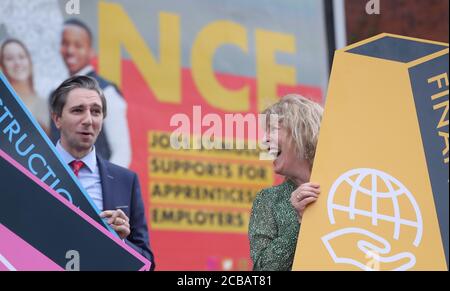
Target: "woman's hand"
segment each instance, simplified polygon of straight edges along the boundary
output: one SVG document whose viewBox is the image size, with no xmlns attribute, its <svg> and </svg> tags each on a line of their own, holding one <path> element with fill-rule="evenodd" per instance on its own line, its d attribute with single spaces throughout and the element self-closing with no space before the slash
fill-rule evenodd
<svg viewBox="0 0 450 291">
<path fill-rule="evenodd" d="M 301 185 L 294 191 L 292 192 L 290 200 L 292 206 L 296 209 L 299 219 L 300 224 L 305 210 L 308 205 L 316 201 L 320 192 L 320 185 L 313 183 L 308 182 Z"/>
</svg>

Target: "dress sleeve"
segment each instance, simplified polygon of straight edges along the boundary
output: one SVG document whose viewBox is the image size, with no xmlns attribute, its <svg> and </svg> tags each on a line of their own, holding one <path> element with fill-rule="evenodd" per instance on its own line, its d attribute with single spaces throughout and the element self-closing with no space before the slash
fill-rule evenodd
<svg viewBox="0 0 450 291">
<path fill-rule="evenodd" d="M 256 271 L 275 271 L 290 270 L 292 264 L 296 246 L 296 238 L 291 236 L 296 232 L 290 232 L 283 234 L 279 234 L 277 223 L 274 217 L 269 193 L 264 189 L 257 196 L 253 204 L 249 225 L 249 231 L 250 251 L 253 262 L 253 269 Z"/>
</svg>

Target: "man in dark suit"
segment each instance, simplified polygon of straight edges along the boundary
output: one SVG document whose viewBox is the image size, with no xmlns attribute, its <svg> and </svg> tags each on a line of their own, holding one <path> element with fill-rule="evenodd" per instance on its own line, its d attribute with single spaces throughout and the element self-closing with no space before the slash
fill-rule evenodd
<svg viewBox="0 0 450 291">
<path fill-rule="evenodd" d="M 67 68 L 70 76 L 81 75 L 89 76 L 96 79 L 105 96 L 108 101 L 108 116 L 103 123 L 103 129 L 100 133 L 95 143 L 97 155 L 115 164 L 128 168 L 131 161 L 131 146 L 127 116 L 127 103 L 118 89 L 115 85 L 98 75 L 91 63 L 95 55 L 95 51 L 93 47 L 94 39 L 90 28 L 83 22 L 77 19 L 70 19 L 64 22 L 61 39 L 60 53 Z M 51 138 L 54 143 L 59 139 L 59 132 L 53 125 L 51 128 Z"/>
<path fill-rule="evenodd" d="M 70 165 L 81 184 L 92 199 L 97 208 L 101 210 L 101 215 L 126 243 L 152 262 L 152 271 L 155 265 L 153 255 L 149 245 L 149 237 L 142 198 L 138 178 L 134 172 L 106 161 L 98 156 L 94 144 L 102 129 L 103 121 L 107 113 L 107 106 L 106 99 L 96 80 L 87 76 L 74 76 L 63 82 L 53 93 L 51 97 L 51 107 L 52 119 L 60 134 L 60 138 L 56 145 L 57 150 L 65 162 Z"/>
</svg>

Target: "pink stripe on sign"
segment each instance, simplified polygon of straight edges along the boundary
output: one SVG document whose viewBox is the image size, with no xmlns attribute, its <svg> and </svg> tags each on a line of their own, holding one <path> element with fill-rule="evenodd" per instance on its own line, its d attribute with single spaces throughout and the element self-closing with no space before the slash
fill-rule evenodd
<svg viewBox="0 0 450 291">
<path fill-rule="evenodd" d="M 107 236 L 111 239 L 117 244 L 126 250 L 144 264 L 142 268 L 138 271 L 145 271 L 150 269 L 151 263 L 144 257 L 117 237 L 108 231 L 89 216 L 69 202 L 54 190 L 40 180 L 7 154 L 4 151 L 0 150 L 0 156 L 15 167 L 33 181 L 37 184 L 44 189 L 58 200 L 80 216 L 84 219 L 90 224 L 97 229 L 102 233 Z"/>
<path fill-rule="evenodd" d="M 0 224 L 0 270 L 23 271 L 64 271 L 64 269 L 62 268 L 11 231 L 2 224 Z"/>
</svg>

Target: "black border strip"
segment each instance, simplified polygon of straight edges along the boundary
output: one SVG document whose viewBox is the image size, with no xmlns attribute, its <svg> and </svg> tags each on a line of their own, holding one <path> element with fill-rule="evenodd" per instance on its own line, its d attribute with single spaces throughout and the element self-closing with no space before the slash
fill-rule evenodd
<svg viewBox="0 0 450 291">
<path fill-rule="evenodd" d="M 334 15 L 333 0 L 323 0 L 324 7 L 324 11 L 326 30 L 327 39 L 328 57 L 329 70 L 329 74 L 331 74 L 331 70 L 333 62 L 335 50 L 336 50 L 335 24 L 334 23 Z"/>
</svg>

